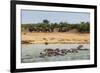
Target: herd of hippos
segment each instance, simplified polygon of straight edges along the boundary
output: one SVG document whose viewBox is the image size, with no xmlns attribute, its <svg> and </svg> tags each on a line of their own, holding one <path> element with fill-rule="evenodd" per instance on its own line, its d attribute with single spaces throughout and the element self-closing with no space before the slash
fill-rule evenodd
<svg viewBox="0 0 100 73">
<path fill-rule="evenodd" d="M 40 51 L 40 57 L 43 58 L 46 56 L 50 57 L 53 56 L 59 56 L 57 55 L 63 56 L 69 53 L 78 53 L 80 49 L 81 50 L 90 50 L 86 48 L 84 49 L 82 49 L 83 45 L 79 45 L 77 48 L 65 49 L 60 49 L 58 48 L 54 49 L 48 48 L 44 49 L 41 53 Z"/>
</svg>

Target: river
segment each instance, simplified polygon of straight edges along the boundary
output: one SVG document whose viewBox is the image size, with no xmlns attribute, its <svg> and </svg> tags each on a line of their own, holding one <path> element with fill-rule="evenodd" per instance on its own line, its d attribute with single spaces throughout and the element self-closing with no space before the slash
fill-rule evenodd
<svg viewBox="0 0 100 73">
<path fill-rule="evenodd" d="M 40 62 L 44 62 L 59 61 L 64 61 L 79 60 L 89 60 L 90 58 L 90 44 L 47 44 L 49 45 L 41 44 L 22 44 L 21 53 L 21 62 L 24 63 L 29 63 Z M 47 56 L 43 58 L 40 57 L 40 51 L 41 53 L 44 49 L 48 48 L 55 49 L 57 48 L 62 49 L 68 49 L 75 48 L 76 49 L 79 45 L 83 45 L 83 49 L 86 48 L 89 50 L 79 50 L 79 52 L 77 53 L 69 53 L 63 56 L 57 55 L 59 56 L 55 56 L 49 57 Z"/>
</svg>

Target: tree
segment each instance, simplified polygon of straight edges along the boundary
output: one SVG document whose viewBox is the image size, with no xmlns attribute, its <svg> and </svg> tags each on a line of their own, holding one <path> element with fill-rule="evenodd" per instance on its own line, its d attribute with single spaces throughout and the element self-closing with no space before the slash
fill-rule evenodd
<svg viewBox="0 0 100 73">
<path fill-rule="evenodd" d="M 49 24 L 49 22 L 46 18 L 44 21 L 43 19 L 43 23 L 48 24 Z"/>
<path fill-rule="evenodd" d="M 86 22 L 88 23 L 81 22 L 79 26 L 78 27 L 78 31 L 81 32 L 89 32 L 90 30 L 90 23 Z"/>
</svg>

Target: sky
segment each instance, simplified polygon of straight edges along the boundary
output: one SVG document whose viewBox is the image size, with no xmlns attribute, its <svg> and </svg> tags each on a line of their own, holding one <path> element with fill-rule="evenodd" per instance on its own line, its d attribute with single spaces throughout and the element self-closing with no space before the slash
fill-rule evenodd
<svg viewBox="0 0 100 73">
<path fill-rule="evenodd" d="M 90 14 L 89 13 L 85 13 L 81 12 L 82 13 L 78 12 L 71 12 L 65 11 L 67 12 L 59 11 L 41 11 L 37 10 L 39 11 L 33 10 L 21 10 L 21 22 L 22 24 L 33 23 L 39 23 L 43 22 L 44 19 L 46 19 L 50 21 L 50 23 L 55 23 L 66 22 L 74 24 L 76 23 L 85 22 L 90 22 Z"/>
</svg>

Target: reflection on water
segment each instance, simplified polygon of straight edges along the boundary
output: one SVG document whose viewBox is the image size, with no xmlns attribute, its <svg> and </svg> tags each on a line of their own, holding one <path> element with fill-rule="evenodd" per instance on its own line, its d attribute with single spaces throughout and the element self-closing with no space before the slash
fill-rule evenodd
<svg viewBox="0 0 100 73">
<path fill-rule="evenodd" d="M 41 44 L 29 44 L 25 45 L 27 44 L 22 44 L 22 49 L 21 53 L 22 51 L 21 62 L 23 63 L 27 63 L 38 62 L 42 62 L 57 61 L 63 61 L 78 60 L 89 60 L 90 58 L 90 50 L 78 50 L 78 53 L 69 53 L 63 56 L 57 55 L 59 56 L 50 56 L 52 57 L 46 56 L 42 58 L 41 59 L 40 54 L 44 49 L 49 48 L 54 49 L 59 48 L 60 50 L 63 49 L 68 49 L 75 48 L 76 49 L 79 45 L 83 45 L 82 49 L 86 48 L 90 49 L 90 45 L 88 44 L 47 44 L 49 45 Z"/>
</svg>

